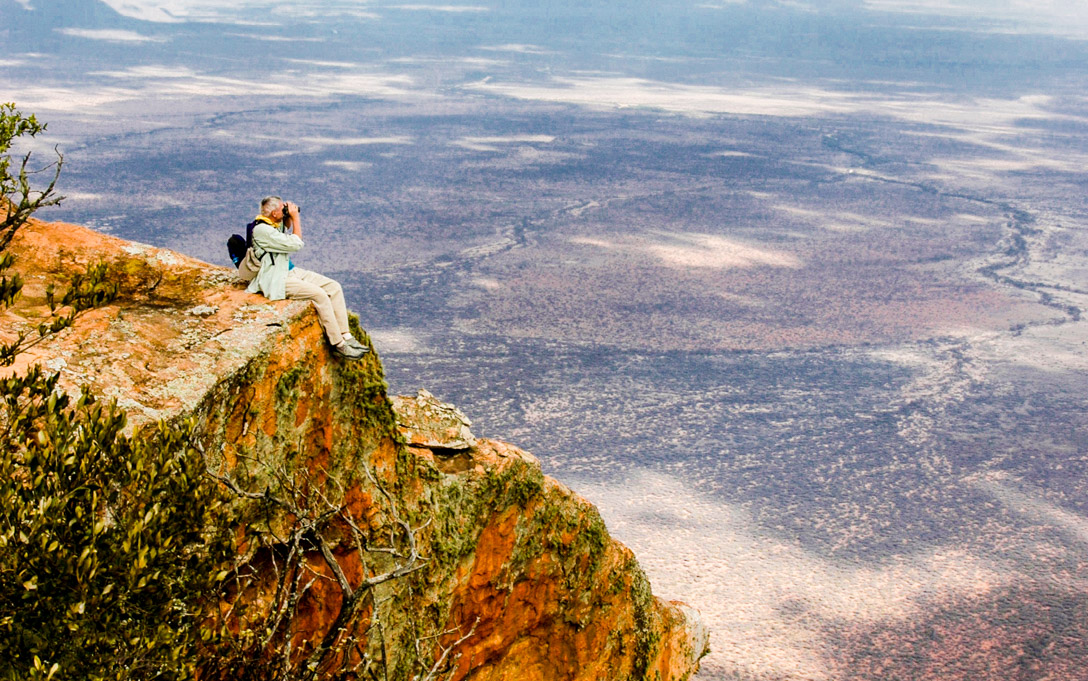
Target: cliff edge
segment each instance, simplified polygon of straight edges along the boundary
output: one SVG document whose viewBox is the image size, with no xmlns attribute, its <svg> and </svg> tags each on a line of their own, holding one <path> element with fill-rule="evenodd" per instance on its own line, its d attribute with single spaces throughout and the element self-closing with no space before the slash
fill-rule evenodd
<svg viewBox="0 0 1088 681">
<path fill-rule="evenodd" d="M 221 522 L 240 529 L 235 594 L 217 610 L 236 632 L 259 621 L 276 647 L 269 655 L 318 677 L 363 678 L 379 665 L 389 679 L 685 679 L 696 672 L 708 638 L 692 609 L 655 598 L 632 552 L 611 538 L 594 506 L 542 472 L 536 458 L 510 444 L 474 437 L 463 414 L 426 393 L 389 399 L 378 356 L 350 363 L 332 357 L 310 303 L 269 301 L 246 293 L 233 272 L 165 250 L 116 239 L 73 225 L 31 221 L 9 247 L 26 282 L 21 301 L 4 311 L 3 333 L 34 326 L 48 314 L 45 287 L 95 263 L 105 262 L 121 293 L 112 304 L 85 313 L 74 326 L 23 352 L 14 368 L 17 373 L 36 363 L 60 374 L 60 389 L 76 394 L 83 385 L 125 409 L 130 430 L 166 421 L 192 420 L 212 480 L 230 499 Z"/>
</svg>

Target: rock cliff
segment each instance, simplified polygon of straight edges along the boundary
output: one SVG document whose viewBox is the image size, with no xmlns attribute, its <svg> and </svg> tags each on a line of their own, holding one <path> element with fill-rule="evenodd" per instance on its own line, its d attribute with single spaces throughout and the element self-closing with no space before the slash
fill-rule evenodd
<svg viewBox="0 0 1088 681">
<path fill-rule="evenodd" d="M 93 263 L 106 262 L 121 291 L 115 303 L 86 313 L 74 326 L 24 352 L 15 371 L 37 362 L 60 373 L 62 389 L 76 393 L 83 384 L 126 409 L 130 430 L 165 420 L 192 419 L 211 475 L 234 499 L 222 522 L 259 531 L 240 542 L 238 594 L 220 609 L 239 631 L 250 621 L 276 621 L 283 664 L 318 665 L 319 676 L 350 668 L 361 678 L 368 664 L 380 664 L 390 678 L 516 679 L 686 679 L 696 670 L 708 639 L 693 610 L 655 598 L 632 552 L 612 539 L 593 505 L 546 475 L 532 456 L 510 444 L 474 437 L 462 413 L 427 394 L 389 399 L 377 355 L 350 364 L 332 357 L 309 303 L 271 302 L 245 293 L 233 272 L 168 251 L 116 239 L 76 226 L 30 222 L 10 246 L 26 284 L 21 302 L 3 313 L 6 332 L 34 324 L 47 314 L 45 286 Z"/>
</svg>

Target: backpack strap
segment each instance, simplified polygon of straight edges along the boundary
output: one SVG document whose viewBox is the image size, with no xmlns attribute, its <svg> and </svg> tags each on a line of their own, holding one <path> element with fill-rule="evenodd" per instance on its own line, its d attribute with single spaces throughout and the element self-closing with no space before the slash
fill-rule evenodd
<svg viewBox="0 0 1088 681">
<path fill-rule="evenodd" d="M 247 247 L 253 251 L 258 260 L 263 262 L 264 255 L 270 255 L 273 267 L 275 264 L 275 253 L 260 250 L 253 245 L 252 237 L 253 231 L 256 225 L 263 222 L 270 225 L 274 224 L 270 220 L 261 216 L 247 224 L 246 235 L 246 241 Z"/>
<path fill-rule="evenodd" d="M 275 262 L 274 254 L 260 249 L 253 245 L 253 231 L 256 225 L 259 224 L 260 220 L 255 219 L 246 225 L 246 242 L 247 248 L 253 251 L 255 256 L 259 261 L 263 261 L 264 255 L 271 255 L 273 267 Z"/>
<path fill-rule="evenodd" d="M 275 253 L 268 251 L 263 251 L 255 247 L 251 247 L 250 251 L 251 250 L 259 261 L 263 262 L 263 258 L 266 256 L 270 257 L 272 265 L 275 266 Z"/>
</svg>

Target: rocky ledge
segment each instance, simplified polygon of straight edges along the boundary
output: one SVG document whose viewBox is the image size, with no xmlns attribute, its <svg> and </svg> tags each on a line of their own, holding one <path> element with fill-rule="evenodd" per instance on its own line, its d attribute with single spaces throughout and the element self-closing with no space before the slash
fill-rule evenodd
<svg viewBox="0 0 1088 681">
<path fill-rule="evenodd" d="M 112 304 L 88 312 L 72 327 L 24 352 L 15 372 L 37 362 L 60 374 L 60 387 L 72 393 L 85 386 L 124 408 L 131 430 L 160 421 L 193 420 L 212 477 L 242 492 L 222 522 L 264 527 L 261 541 L 241 541 L 238 560 L 251 577 L 238 595 L 250 615 L 289 612 L 282 657 L 286 661 L 320 660 L 326 677 L 379 660 L 389 678 L 435 678 L 531 681 L 535 679 L 686 679 L 697 670 L 708 636 L 689 607 L 656 599 L 632 552 L 610 537 L 594 505 L 542 473 L 536 458 L 510 444 L 474 437 L 463 414 L 423 391 L 412 397 L 388 399 L 378 356 L 349 364 L 332 357 L 309 303 L 271 302 L 245 293 L 233 272 L 165 250 L 111 238 L 77 226 L 31 222 L 10 246 L 26 284 L 20 303 L 4 312 L 3 334 L 34 327 L 47 313 L 45 288 L 94 263 L 105 262 L 121 293 Z M 290 537 L 315 499 L 330 510 L 323 531 L 290 546 Z M 281 601 L 283 557 L 298 554 L 298 573 L 314 576 L 289 601 Z M 271 489 L 296 501 L 272 508 Z M 331 642 L 335 654 L 319 656 Z"/>
</svg>

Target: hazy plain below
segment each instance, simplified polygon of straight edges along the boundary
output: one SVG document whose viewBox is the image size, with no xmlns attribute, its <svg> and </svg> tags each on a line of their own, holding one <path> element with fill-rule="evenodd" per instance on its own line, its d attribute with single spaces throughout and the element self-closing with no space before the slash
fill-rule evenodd
<svg viewBox="0 0 1088 681">
<path fill-rule="evenodd" d="M 373 2 L 243 2 L 226 9 L 201 1 L 0 0 L 0 96 L 50 122 L 49 133 L 30 147 L 46 163 L 57 144 L 65 155 L 61 205 L 45 215 L 226 264 L 225 239 L 251 219 L 258 197 L 276 192 L 303 205 L 307 246 L 295 261 L 338 278 L 378 347 L 394 393 L 425 387 L 473 417 L 475 433 L 512 441 L 535 453 L 549 472 L 598 505 L 612 533 L 635 550 L 659 594 L 700 609 L 713 634 L 699 680 L 1088 679 L 1088 326 L 1081 314 L 1088 306 L 1088 98 L 1088 18 L 1074 2 L 1022 9 L 1017 3 L 866 0 L 819 3 L 740 2 L 532 3 L 402 5 Z"/>
</svg>

